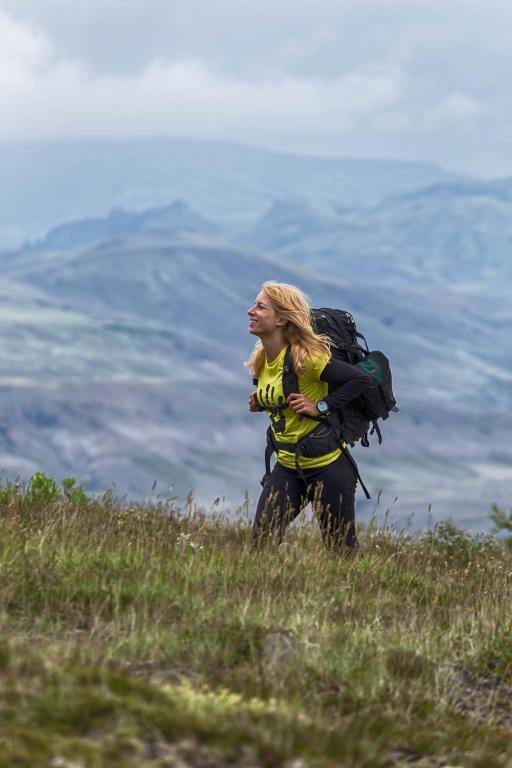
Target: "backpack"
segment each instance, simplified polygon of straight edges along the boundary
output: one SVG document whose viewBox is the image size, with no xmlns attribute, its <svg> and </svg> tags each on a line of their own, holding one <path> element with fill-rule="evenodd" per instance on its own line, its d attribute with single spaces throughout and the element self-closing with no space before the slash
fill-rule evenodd
<svg viewBox="0 0 512 768">
<path fill-rule="evenodd" d="M 374 379 L 374 384 L 346 405 L 340 414 L 344 441 L 352 446 L 358 441 L 365 447 L 369 447 L 368 431 L 370 435 L 377 434 L 379 444 L 382 444 L 382 435 L 377 419 L 386 420 L 391 412 L 399 412 L 392 388 L 392 377 L 388 358 L 381 352 L 376 350 L 370 351 L 366 339 L 357 329 L 353 316 L 348 312 L 338 309 L 322 308 L 312 310 L 313 324 L 316 333 L 326 335 L 332 343 L 331 350 L 333 358 L 357 365 Z M 364 347 L 360 344 L 359 340 L 364 341 Z"/>
<path fill-rule="evenodd" d="M 353 446 L 359 440 L 364 447 L 369 447 L 368 432 L 371 424 L 370 435 L 376 433 L 380 444 L 382 440 L 382 433 L 377 422 L 378 418 L 387 419 L 391 411 L 398 411 L 392 389 L 392 377 L 388 358 L 381 351 L 370 351 L 365 338 L 357 329 L 353 316 L 344 310 L 325 308 L 311 310 L 313 325 L 316 333 L 325 335 L 330 339 L 332 357 L 359 366 L 374 379 L 374 384 L 339 410 L 334 409 L 325 419 L 318 418 L 319 425 L 295 444 L 282 442 L 276 439 L 270 426 L 267 431 L 267 443 L 265 451 L 265 462 L 266 472 L 261 482 L 263 486 L 270 473 L 270 457 L 276 450 L 285 450 L 295 454 L 296 470 L 305 482 L 305 477 L 299 466 L 299 456 L 312 457 L 322 455 L 340 447 L 343 441 Z M 291 350 L 288 346 L 285 355 L 283 369 L 283 389 L 286 402 L 281 406 L 276 406 L 274 410 L 287 407 L 286 400 L 289 394 L 299 391 L 298 378 L 293 366 Z M 347 450 L 346 455 L 353 465 L 365 495 L 370 496 L 359 474 L 357 465 Z M 257 378 L 252 381 L 257 387 Z M 364 348 L 358 341 L 364 341 Z"/>
</svg>

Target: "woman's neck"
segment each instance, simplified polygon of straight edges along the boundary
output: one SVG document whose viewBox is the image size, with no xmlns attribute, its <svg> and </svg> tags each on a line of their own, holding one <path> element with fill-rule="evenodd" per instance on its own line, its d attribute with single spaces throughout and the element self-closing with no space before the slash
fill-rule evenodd
<svg viewBox="0 0 512 768">
<path fill-rule="evenodd" d="M 280 353 L 287 345 L 285 338 L 280 333 L 279 336 L 267 338 L 260 338 L 265 352 L 266 358 L 268 362 L 272 362 Z"/>
</svg>

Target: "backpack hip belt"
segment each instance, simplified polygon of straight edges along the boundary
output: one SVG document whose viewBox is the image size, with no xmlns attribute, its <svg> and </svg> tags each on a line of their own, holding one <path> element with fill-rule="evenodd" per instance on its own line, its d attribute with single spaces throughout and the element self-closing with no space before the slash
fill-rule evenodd
<svg viewBox="0 0 512 768">
<path fill-rule="evenodd" d="M 267 430 L 267 441 L 265 451 L 265 474 L 260 483 L 264 486 L 271 473 L 270 460 L 273 453 L 279 451 L 286 451 L 295 455 L 295 469 L 303 482 L 307 485 L 307 479 L 299 463 L 299 457 L 314 458 L 330 453 L 339 448 L 353 466 L 358 480 L 367 498 L 371 498 L 369 493 L 361 477 L 356 463 L 344 444 L 341 426 L 337 412 L 332 412 L 327 418 L 320 423 L 310 432 L 302 437 L 295 443 L 277 441 L 270 425 Z"/>
</svg>

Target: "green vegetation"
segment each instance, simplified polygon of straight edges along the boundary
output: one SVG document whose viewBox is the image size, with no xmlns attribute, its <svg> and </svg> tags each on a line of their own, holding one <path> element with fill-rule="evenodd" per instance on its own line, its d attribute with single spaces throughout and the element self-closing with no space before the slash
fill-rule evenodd
<svg viewBox="0 0 512 768">
<path fill-rule="evenodd" d="M 508 513 L 501 509 L 497 504 L 493 504 L 490 516 L 494 524 L 494 532 L 499 532 L 506 531 L 512 534 L 512 508 Z M 508 542 L 512 542 L 511 538 Z"/>
<path fill-rule="evenodd" d="M 15 485 L 0 490 L 0 766 L 71 768 L 151 766 L 287 766 L 291 768 L 339 766 L 504 767 L 512 764 L 512 551 L 506 542 L 488 536 L 475 539 L 447 520 L 423 538 L 394 534 L 371 525 L 360 532 L 361 551 L 355 555 L 325 553 L 315 525 L 294 525 L 282 546 L 251 553 L 246 508 L 235 523 L 199 513 L 190 497 L 182 511 L 171 501 L 148 507 L 127 507 L 108 494 L 92 500 L 68 477 L 62 487 L 38 473 L 26 490 Z"/>
</svg>

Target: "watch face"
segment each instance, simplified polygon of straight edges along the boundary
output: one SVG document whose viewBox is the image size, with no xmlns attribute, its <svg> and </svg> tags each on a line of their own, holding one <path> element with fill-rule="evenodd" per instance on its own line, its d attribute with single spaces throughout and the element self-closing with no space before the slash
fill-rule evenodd
<svg viewBox="0 0 512 768">
<path fill-rule="evenodd" d="M 330 409 L 325 401 L 319 401 L 317 404 L 317 408 L 320 413 L 325 413 Z"/>
</svg>

